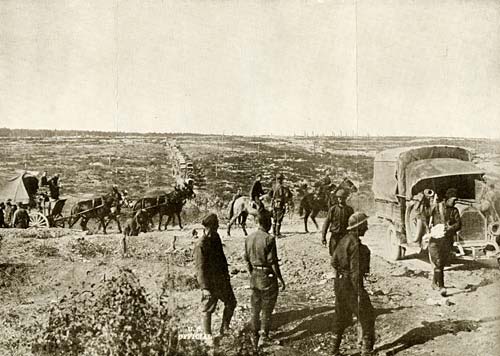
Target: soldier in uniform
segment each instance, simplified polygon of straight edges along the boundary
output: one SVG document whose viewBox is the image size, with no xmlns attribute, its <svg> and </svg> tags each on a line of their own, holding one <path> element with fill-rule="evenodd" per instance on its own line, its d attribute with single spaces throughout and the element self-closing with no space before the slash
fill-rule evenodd
<svg viewBox="0 0 500 356">
<path fill-rule="evenodd" d="M 272 193 L 272 198 L 273 220 L 273 235 L 279 237 L 281 236 L 281 224 L 283 219 L 285 215 L 287 194 L 285 186 L 283 184 L 284 177 L 282 173 L 278 174 L 276 179 L 277 181 L 273 188 Z"/>
<path fill-rule="evenodd" d="M 370 251 L 366 245 L 362 244 L 359 238 L 364 235 L 368 228 L 367 217 L 364 213 L 359 212 L 352 214 L 349 219 L 348 232 L 339 242 L 332 256 L 332 266 L 334 269 L 335 281 L 334 285 L 335 295 L 335 305 L 336 321 L 334 327 L 334 356 L 340 355 L 339 351 L 343 332 L 352 322 L 352 315 L 355 314 L 361 325 L 362 345 L 361 356 L 367 356 L 372 355 L 374 340 L 374 333 L 375 313 L 368 294 L 364 288 L 363 279 L 364 275 L 369 273 L 370 255 Z"/>
<path fill-rule="evenodd" d="M 59 175 L 60 174 L 55 174 L 53 177 L 48 180 L 48 184 L 50 193 L 50 197 L 54 200 L 58 200 L 60 195 Z"/>
<path fill-rule="evenodd" d="M 258 216 L 258 220 L 259 226 L 258 230 L 248 236 L 245 242 L 245 258 L 249 272 L 251 277 L 250 282 L 252 293 L 251 297 L 252 317 L 251 322 L 253 333 L 252 338 L 252 342 L 255 352 L 259 346 L 270 342 L 269 335 L 271 324 L 271 317 L 278 295 L 278 279 L 282 286 L 282 291 L 285 290 L 285 283 L 282 277 L 278 262 L 276 243 L 275 238 L 268 233 L 271 226 L 271 218 L 270 213 L 266 210 L 261 210 Z M 262 313 L 262 324 L 260 317 Z M 258 339 L 262 334 L 262 339 Z"/>
<path fill-rule="evenodd" d="M 329 243 L 329 254 L 332 256 L 338 242 L 347 232 L 348 220 L 350 216 L 354 213 L 353 208 L 346 204 L 347 192 L 343 189 L 339 189 L 336 193 L 336 201 L 329 210 L 327 217 L 323 225 L 322 232 L 322 244 L 326 247 L 326 237 L 328 229 L 331 233 Z"/>
<path fill-rule="evenodd" d="M 26 209 L 24 204 L 20 203 L 18 204 L 18 208 L 14 213 L 12 219 L 12 227 L 25 229 L 29 227 L 29 215 Z"/>
<path fill-rule="evenodd" d="M 253 202 L 254 201 L 257 205 L 258 209 L 264 209 L 264 205 L 260 199 L 261 196 L 265 194 L 264 190 L 263 190 L 261 182 L 262 176 L 261 174 L 258 174 L 256 179 L 253 184 L 250 192 L 250 196 Z"/>
<path fill-rule="evenodd" d="M 455 188 L 451 188 L 446 191 L 445 200 L 440 202 L 431 210 L 429 226 L 435 226 L 439 224 L 444 224 L 444 237 L 434 236 L 430 238 L 428 247 L 430 259 L 434 270 L 432 284 L 432 288 L 439 290 L 442 296 L 446 296 L 447 293 L 444 284 L 444 268 L 449 261 L 454 241 L 455 241 L 457 232 L 461 229 L 461 219 L 458 209 L 454 206 L 457 199 L 458 192 Z"/>
<path fill-rule="evenodd" d="M 230 282 L 230 278 L 227 261 L 224 253 L 221 240 L 217 230 L 219 225 L 217 215 L 212 212 L 201 221 L 204 228 L 204 233 L 195 247 L 194 252 L 194 256 L 196 267 L 197 280 L 202 290 L 203 329 L 208 338 L 206 343 L 213 345 L 211 326 L 212 315 L 216 308 L 217 303 L 220 298 L 224 304 L 224 308 L 220 333 L 223 335 L 230 331 L 229 327 L 237 302 Z"/>
</svg>

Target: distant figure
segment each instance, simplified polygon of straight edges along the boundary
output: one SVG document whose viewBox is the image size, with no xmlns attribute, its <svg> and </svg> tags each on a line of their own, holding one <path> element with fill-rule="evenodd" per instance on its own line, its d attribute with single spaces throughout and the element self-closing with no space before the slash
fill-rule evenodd
<svg viewBox="0 0 500 356">
<path fill-rule="evenodd" d="M 252 186 L 250 193 L 251 200 L 255 202 L 257 205 L 258 210 L 264 209 L 264 206 L 260 198 L 261 196 L 265 194 L 264 190 L 263 190 L 261 182 L 262 176 L 261 174 L 258 174 Z"/>
<path fill-rule="evenodd" d="M 4 212 L 4 223 L 5 227 L 11 227 L 11 223 L 12 219 L 15 209 L 14 207 L 15 207 L 12 203 L 11 199 L 8 199 L 6 203 L 6 206 Z"/>
<path fill-rule="evenodd" d="M 0 228 L 5 228 L 5 206 L 4 202 L 0 202 Z"/>
<path fill-rule="evenodd" d="M 29 227 L 29 215 L 26 209 L 24 204 L 20 203 L 19 202 L 19 206 L 14 213 L 12 220 L 12 227 L 25 229 Z"/>
<path fill-rule="evenodd" d="M 55 174 L 52 178 L 50 178 L 48 182 L 50 194 L 50 197 L 54 200 L 58 200 L 60 195 L 59 176 L 59 174 Z"/>
<path fill-rule="evenodd" d="M 276 178 L 276 183 L 273 188 L 272 192 L 273 226 L 273 235 L 276 237 L 281 237 L 281 226 L 285 213 L 286 208 L 287 194 L 286 189 L 283 183 L 284 179 L 284 175 L 281 173 L 279 173 Z"/>
<path fill-rule="evenodd" d="M 44 171 L 40 180 L 41 184 L 39 185 L 43 186 L 41 187 L 48 186 L 49 183 L 48 182 L 47 171 Z"/>
</svg>

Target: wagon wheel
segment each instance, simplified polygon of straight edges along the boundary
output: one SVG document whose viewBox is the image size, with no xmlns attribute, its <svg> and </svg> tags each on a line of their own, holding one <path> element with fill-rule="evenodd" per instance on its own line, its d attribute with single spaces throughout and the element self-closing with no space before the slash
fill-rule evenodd
<svg viewBox="0 0 500 356">
<path fill-rule="evenodd" d="M 29 223 L 29 227 L 36 228 L 41 228 L 45 227 L 48 228 L 49 226 L 49 222 L 46 216 L 38 212 L 31 212 L 29 215 L 30 219 Z"/>
<path fill-rule="evenodd" d="M 64 228 L 65 226 L 65 220 L 62 215 L 63 214 L 58 214 L 52 217 L 53 222 L 53 226 L 55 227 Z"/>
</svg>

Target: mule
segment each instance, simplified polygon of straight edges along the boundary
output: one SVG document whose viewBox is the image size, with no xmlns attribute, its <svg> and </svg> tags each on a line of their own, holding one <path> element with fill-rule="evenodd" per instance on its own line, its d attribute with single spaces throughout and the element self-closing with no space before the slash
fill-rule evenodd
<svg viewBox="0 0 500 356">
<path fill-rule="evenodd" d="M 80 225 L 83 231 L 87 231 L 87 224 L 90 219 L 99 219 L 99 225 L 98 230 L 102 225 L 103 229 L 103 233 L 106 234 L 106 228 L 109 223 L 106 218 L 116 219 L 120 233 L 121 231 L 121 227 L 119 221 L 116 217 L 119 211 L 120 205 L 123 201 L 122 195 L 119 191 L 114 191 L 103 196 L 92 199 L 77 202 L 71 209 L 71 215 L 69 219 L 69 227 L 71 228 L 74 224 L 80 220 Z"/>
</svg>

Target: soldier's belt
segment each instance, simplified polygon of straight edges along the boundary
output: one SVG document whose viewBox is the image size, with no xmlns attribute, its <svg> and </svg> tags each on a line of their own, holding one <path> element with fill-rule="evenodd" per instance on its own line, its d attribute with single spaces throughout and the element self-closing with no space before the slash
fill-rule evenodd
<svg viewBox="0 0 500 356">
<path fill-rule="evenodd" d="M 267 270 L 271 269 L 271 267 L 265 266 L 252 266 L 253 269 L 262 270 Z"/>
</svg>

